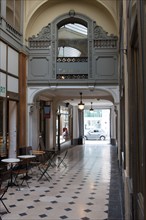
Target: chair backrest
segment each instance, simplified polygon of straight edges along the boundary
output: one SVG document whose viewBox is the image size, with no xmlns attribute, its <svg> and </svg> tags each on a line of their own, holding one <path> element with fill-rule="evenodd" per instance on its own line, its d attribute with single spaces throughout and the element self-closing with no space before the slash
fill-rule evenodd
<svg viewBox="0 0 146 220">
<path fill-rule="evenodd" d="M 20 160 L 20 162 L 16 164 L 13 168 L 13 171 L 20 170 L 26 170 L 27 161 L 25 160 Z"/>
</svg>

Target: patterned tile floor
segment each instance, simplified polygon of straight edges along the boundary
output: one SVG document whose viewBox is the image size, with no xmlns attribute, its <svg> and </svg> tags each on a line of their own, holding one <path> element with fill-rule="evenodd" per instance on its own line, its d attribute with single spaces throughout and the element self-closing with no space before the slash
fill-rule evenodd
<svg viewBox="0 0 146 220">
<path fill-rule="evenodd" d="M 32 220 L 39 220 L 43 219 L 56 220 L 62 219 L 75 220 L 101 220 L 112 219 L 119 220 L 123 219 L 122 216 L 120 197 L 116 197 L 117 201 L 113 201 L 120 205 L 114 211 L 114 207 L 110 207 L 110 201 L 112 201 L 111 186 L 112 166 L 111 159 L 117 162 L 117 158 L 113 156 L 116 147 L 114 147 L 104 141 L 102 142 L 86 141 L 84 145 L 80 145 L 70 148 L 65 162 L 68 164 L 66 169 L 62 164 L 59 169 L 58 167 L 50 168 L 49 172 L 52 178 L 50 182 L 44 178 L 39 181 L 40 172 L 35 168 L 28 173 L 33 177 L 29 181 L 29 188 L 24 185 L 19 191 L 17 187 L 10 187 L 4 197 L 4 201 L 11 213 L 1 215 L 1 219 L 6 220 L 19 220 L 23 219 Z M 117 164 L 114 164 L 114 169 L 117 173 L 114 183 L 119 183 L 119 176 Z M 113 192 L 119 196 L 120 188 L 120 184 L 118 186 L 117 192 Z M 4 211 L 3 207 L 0 203 L 0 212 Z M 115 219 L 114 213 L 116 213 L 116 217 Z"/>
</svg>

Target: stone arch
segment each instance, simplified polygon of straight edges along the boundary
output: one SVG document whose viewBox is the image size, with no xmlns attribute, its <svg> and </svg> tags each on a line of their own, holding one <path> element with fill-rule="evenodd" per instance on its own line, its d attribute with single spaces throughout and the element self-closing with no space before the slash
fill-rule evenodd
<svg viewBox="0 0 146 220">
<path fill-rule="evenodd" d="M 35 102 L 38 95 L 45 92 L 46 90 L 46 92 L 50 91 L 50 97 L 52 97 L 53 91 L 58 89 L 59 90 L 63 90 L 67 88 L 65 87 L 57 86 L 59 87 L 49 87 L 51 88 L 45 87 L 40 87 L 28 88 L 28 105 L 33 105 Z M 109 94 L 111 95 L 111 99 L 110 101 L 114 103 L 119 103 L 119 88 L 115 86 L 116 87 L 112 87 L 108 86 L 110 87 L 101 86 L 97 86 L 93 88 L 95 89 L 94 90 L 98 92 L 99 91 L 105 91 Z M 74 88 L 76 87 L 72 88 L 72 90 L 78 90 L 76 89 L 80 90 L 80 87 L 78 87 Z M 86 89 L 88 87 L 82 87 L 82 89 Z M 92 88 L 91 89 L 92 91 Z"/>
</svg>

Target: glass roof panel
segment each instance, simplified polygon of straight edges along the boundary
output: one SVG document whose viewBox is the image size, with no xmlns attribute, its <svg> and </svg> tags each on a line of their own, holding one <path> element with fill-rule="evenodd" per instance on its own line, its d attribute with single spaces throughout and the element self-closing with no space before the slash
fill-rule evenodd
<svg viewBox="0 0 146 220">
<path fill-rule="evenodd" d="M 84 26 L 80 24 L 76 23 L 73 24 L 69 23 L 70 24 L 65 24 L 67 25 L 63 26 L 69 29 L 82 34 L 87 35 L 87 27 Z"/>
</svg>

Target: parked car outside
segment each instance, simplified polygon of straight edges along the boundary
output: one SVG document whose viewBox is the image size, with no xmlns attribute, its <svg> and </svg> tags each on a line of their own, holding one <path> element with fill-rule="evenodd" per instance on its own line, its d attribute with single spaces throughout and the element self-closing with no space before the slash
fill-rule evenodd
<svg viewBox="0 0 146 220">
<path fill-rule="evenodd" d="M 107 135 L 106 134 L 103 130 L 99 129 L 93 129 L 95 130 L 91 130 L 87 132 L 84 136 L 86 140 L 97 140 L 95 139 L 101 140 L 105 140 Z"/>
</svg>

